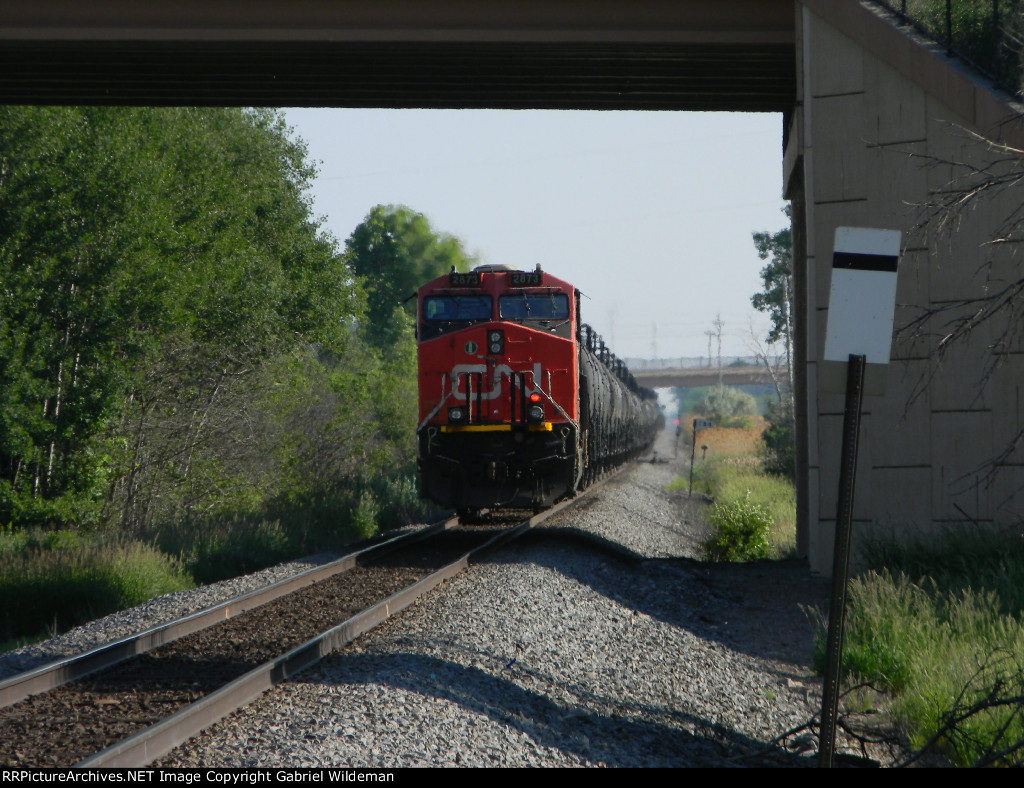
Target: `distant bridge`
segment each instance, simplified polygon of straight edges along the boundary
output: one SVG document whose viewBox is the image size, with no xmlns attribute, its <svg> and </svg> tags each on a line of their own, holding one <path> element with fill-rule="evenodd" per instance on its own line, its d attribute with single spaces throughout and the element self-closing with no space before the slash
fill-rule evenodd
<svg viewBox="0 0 1024 788">
<path fill-rule="evenodd" d="M 690 368 L 631 370 L 638 383 L 649 388 L 713 386 L 719 384 L 719 371 L 717 367 Z M 772 385 L 771 377 L 763 366 L 737 366 L 721 368 L 721 381 L 723 385 L 735 386 L 746 385 Z M 789 373 L 783 368 L 778 374 L 785 379 Z"/>
</svg>

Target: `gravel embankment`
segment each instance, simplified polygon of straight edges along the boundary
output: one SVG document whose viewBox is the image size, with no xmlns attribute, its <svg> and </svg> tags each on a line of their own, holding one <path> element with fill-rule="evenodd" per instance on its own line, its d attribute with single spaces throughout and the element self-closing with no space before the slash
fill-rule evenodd
<svg viewBox="0 0 1024 788">
<path fill-rule="evenodd" d="M 802 723 L 820 708 L 819 683 L 809 671 L 811 626 L 799 605 L 825 604 L 826 583 L 811 578 L 804 562 L 717 567 L 693 561 L 702 534 L 694 503 L 663 489 L 683 467 L 681 461 L 639 464 L 603 487 L 585 507 L 563 513 L 527 542 L 510 546 L 467 573 L 444 584 L 402 615 L 173 752 L 161 764 L 177 766 L 707 766 L 764 764 L 750 755 L 784 731 Z M 806 738 L 796 745 L 814 747 Z"/>
</svg>

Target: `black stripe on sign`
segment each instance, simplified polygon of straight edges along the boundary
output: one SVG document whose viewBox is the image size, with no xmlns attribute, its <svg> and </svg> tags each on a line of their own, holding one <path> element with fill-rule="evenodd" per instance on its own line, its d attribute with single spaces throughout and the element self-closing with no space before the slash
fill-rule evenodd
<svg viewBox="0 0 1024 788">
<path fill-rule="evenodd" d="M 863 254 L 844 252 L 835 252 L 833 258 L 833 268 L 890 272 L 895 273 L 897 269 L 898 256 Z"/>
</svg>

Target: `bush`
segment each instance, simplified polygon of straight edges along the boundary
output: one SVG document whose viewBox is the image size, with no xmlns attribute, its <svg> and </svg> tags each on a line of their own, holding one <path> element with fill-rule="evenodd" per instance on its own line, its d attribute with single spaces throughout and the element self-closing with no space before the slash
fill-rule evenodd
<svg viewBox="0 0 1024 788">
<path fill-rule="evenodd" d="M 729 503 L 712 505 L 708 520 L 715 529 L 713 535 L 701 545 L 707 559 L 718 561 L 747 561 L 768 558 L 772 552 L 769 538 L 774 520 L 766 509 L 749 501 L 749 493 L 744 499 Z"/>
<path fill-rule="evenodd" d="M 240 519 L 231 521 L 197 522 L 185 527 L 190 530 L 160 534 L 161 544 L 178 546 L 189 570 L 198 583 L 207 584 L 253 572 L 300 555 L 279 520 L 250 520 Z"/>
</svg>

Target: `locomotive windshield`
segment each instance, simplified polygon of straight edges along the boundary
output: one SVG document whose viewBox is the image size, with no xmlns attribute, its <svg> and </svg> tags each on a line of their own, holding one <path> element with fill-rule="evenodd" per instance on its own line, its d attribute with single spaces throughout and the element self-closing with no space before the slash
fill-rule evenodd
<svg viewBox="0 0 1024 788">
<path fill-rule="evenodd" d="M 490 319 L 492 314 L 492 298 L 487 295 L 472 294 L 474 295 L 435 295 L 424 298 L 422 310 L 423 320 L 431 322 L 476 321 Z"/>
<path fill-rule="evenodd" d="M 563 293 L 554 292 L 550 293 L 521 293 L 512 294 L 499 296 L 499 314 L 502 319 L 513 320 L 567 320 L 569 316 L 569 307 L 568 296 Z"/>
</svg>

